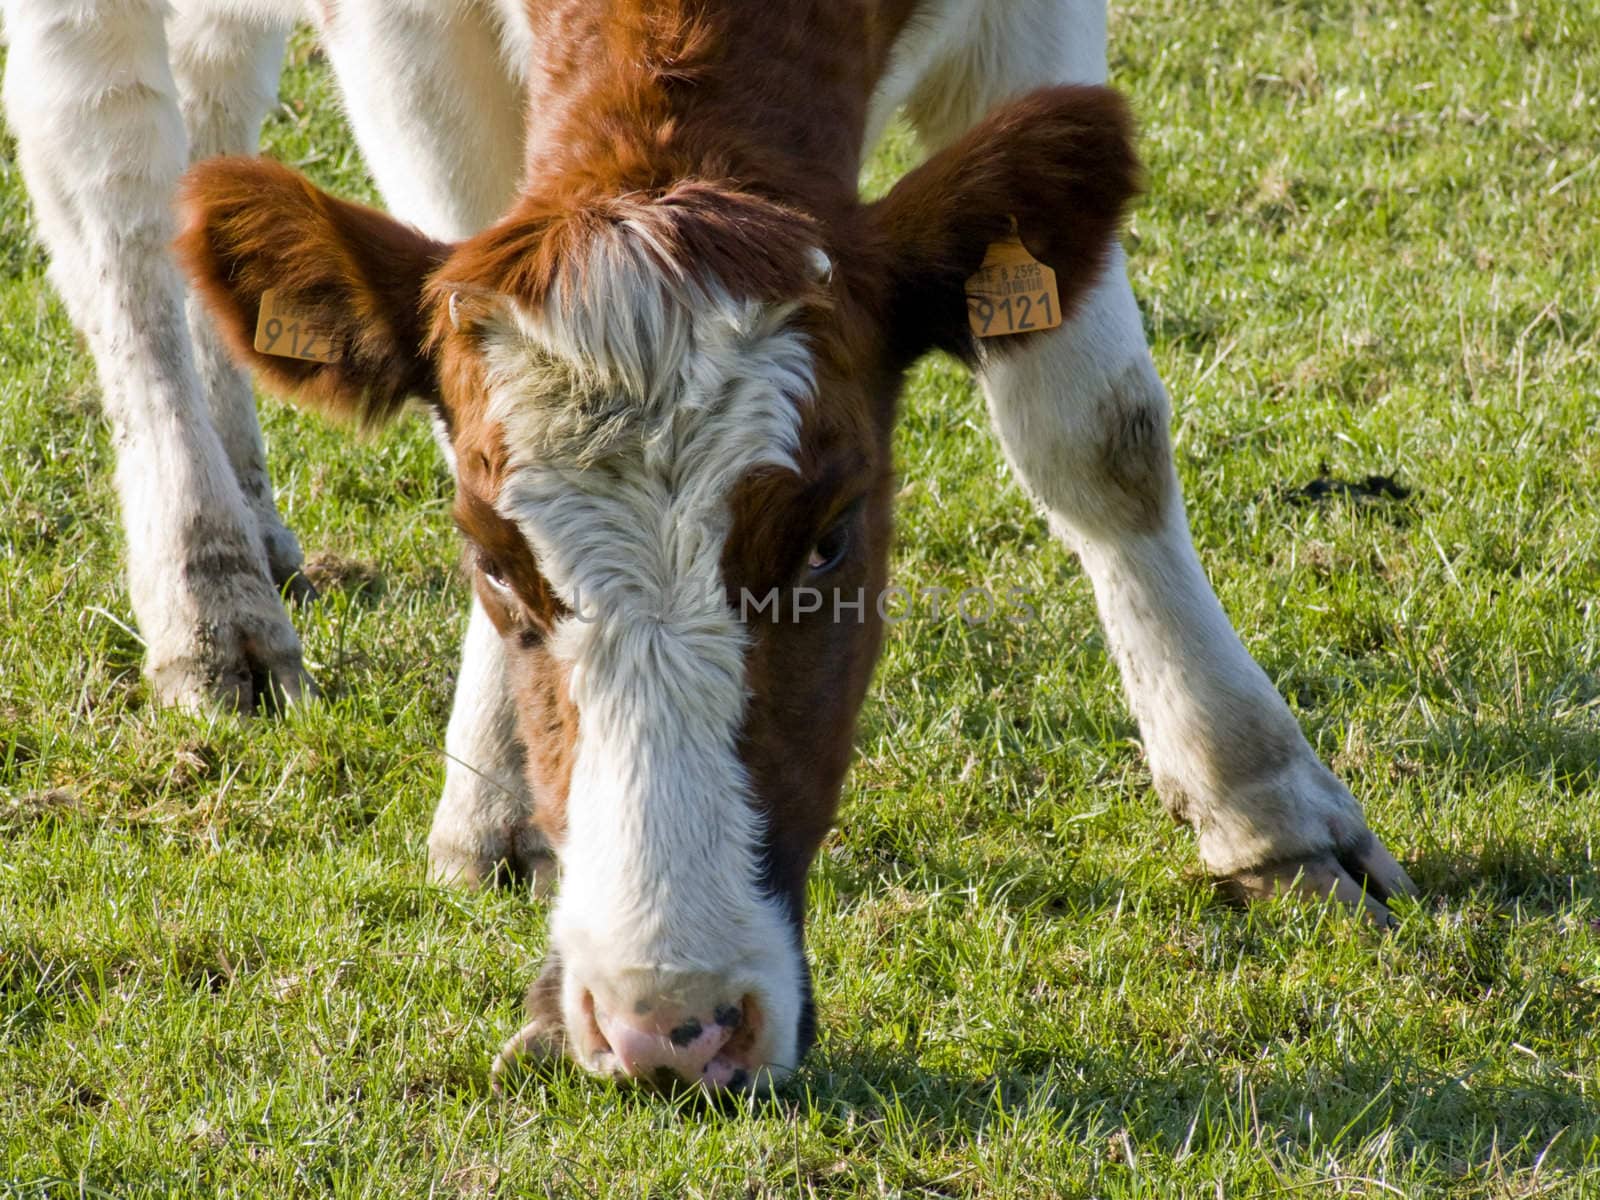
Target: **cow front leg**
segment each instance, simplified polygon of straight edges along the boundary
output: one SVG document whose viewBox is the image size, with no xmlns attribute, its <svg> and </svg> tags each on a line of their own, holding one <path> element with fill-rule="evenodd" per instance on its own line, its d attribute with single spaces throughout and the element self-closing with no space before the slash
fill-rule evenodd
<svg viewBox="0 0 1600 1200">
<path fill-rule="evenodd" d="M 219 155 L 254 154 L 258 148 L 262 122 L 276 95 L 287 30 L 283 20 L 193 4 L 182 7 L 168 20 L 168 38 L 191 161 Z M 190 293 L 186 306 L 199 380 L 216 429 L 260 538 L 272 583 L 297 601 L 310 599 L 315 592 L 301 571 L 304 561 L 298 541 L 282 520 L 273 495 L 250 377 L 235 365 L 216 333 L 201 298 Z"/>
<path fill-rule="evenodd" d="M 50 275 L 93 352 L 116 452 L 115 481 L 125 526 L 131 603 L 146 646 L 144 671 L 160 701 L 196 709 L 249 708 L 268 693 L 295 699 L 308 689 L 298 638 L 284 612 L 257 528 L 213 422 L 196 369 L 185 312 L 185 291 L 170 253 L 173 191 L 186 159 L 186 141 L 162 23 L 167 6 L 157 0 L 123 0 L 62 6 L 52 0 L 9 0 L 5 12 L 10 45 L 3 98 L 50 262 Z"/>
<path fill-rule="evenodd" d="M 453 709 L 446 735 L 446 780 L 429 835 L 429 876 L 437 882 L 476 887 L 503 875 L 531 880 L 538 891 L 554 878 L 555 865 L 541 832 L 533 825 L 533 806 L 524 774 L 524 752 L 516 732 L 516 716 L 508 683 L 503 640 L 480 604 L 474 597 L 464 641 Z"/>
<path fill-rule="evenodd" d="M 1340 898 L 1385 922 L 1389 897 L 1415 893 L 1407 874 L 1369 829 L 1351 793 L 1314 754 L 1283 699 L 1244 648 L 1210 587 L 1192 544 L 1170 446 L 1168 398 L 1149 355 L 1119 250 L 1079 314 L 1064 327 L 1020 346 L 986 345 L 980 374 L 1004 453 L 1058 534 L 1082 559 L 1149 758 L 1157 792 L 1173 817 L 1193 827 L 1204 868 L 1248 897 L 1293 890 Z"/>
<path fill-rule="evenodd" d="M 498 1093 L 519 1069 L 542 1066 L 558 1061 L 566 1052 L 568 1042 L 561 1002 L 564 979 L 564 968 L 558 953 L 552 948 L 548 953 L 539 974 L 526 992 L 524 1002 L 525 1022 L 517 1032 L 503 1043 L 491 1065 L 492 1088 Z"/>
<path fill-rule="evenodd" d="M 525 60 L 529 51 L 515 40 L 525 34 L 526 16 L 499 13 L 488 0 L 346 0 L 338 4 L 312 4 L 322 42 L 336 71 L 347 114 L 364 158 L 391 213 L 446 242 L 469 237 L 496 219 L 514 199 L 521 173 L 526 117 L 523 85 L 506 64 Z"/>
</svg>

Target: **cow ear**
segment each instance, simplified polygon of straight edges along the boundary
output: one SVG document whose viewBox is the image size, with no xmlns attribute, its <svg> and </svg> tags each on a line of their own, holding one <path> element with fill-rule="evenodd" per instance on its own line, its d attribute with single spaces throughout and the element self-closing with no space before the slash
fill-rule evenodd
<svg viewBox="0 0 1600 1200">
<path fill-rule="evenodd" d="M 425 281 L 450 249 L 375 210 L 333 198 L 290 169 L 266 159 L 218 158 L 199 163 L 186 174 L 179 195 L 181 229 L 174 249 L 238 363 L 252 369 L 269 389 L 368 426 L 397 414 L 409 397 L 438 401 L 438 384 L 425 347 L 429 326 L 423 303 Z"/>
<path fill-rule="evenodd" d="M 1124 100 L 1109 88 L 1072 86 L 1039 90 L 996 110 L 955 143 L 910 172 L 868 212 L 890 267 L 889 332 L 892 347 L 906 363 L 928 349 L 941 348 L 971 360 L 975 350 L 965 299 L 965 283 L 982 265 L 989 247 L 1016 232 L 1032 256 L 1054 270 L 1062 313 L 1069 314 L 1102 270 L 1127 205 L 1139 189 L 1139 167 L 1132 143 L 1132 122 Z M 1012 345 L 1031 335 L 998 338 Z"/>
</svg>

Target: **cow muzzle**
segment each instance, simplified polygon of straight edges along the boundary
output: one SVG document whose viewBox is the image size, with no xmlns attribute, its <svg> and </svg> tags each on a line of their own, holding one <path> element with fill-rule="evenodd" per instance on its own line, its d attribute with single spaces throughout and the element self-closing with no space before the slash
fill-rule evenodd
<svg viewBox="0 0 1600 1200">
<path fill-rule="evenodd" d="M 767 1092 L 792 1072 L 804 1047 L 804 1030 L 811 1028 L 809 975 L 796 933 L 785 924 L 772 927 L 758 944 L 744 941 L 714 969 L 667 965 L 617 966 L 615 956 L 599 952 L 591 935 L 563 925 L 557 913 L 547 968 L 528 994 L 528 1023 L 504 1046 L 494 1067 L 497 1077 L 512 1066 L 564 1055 L 592 1074 L 666 1091 L 698 1088 L 710 1092 Z"/>
<path fill-rule="evenodd" d="M 768 1029 L 768 1007 L 754 991 L 731 997 L 729 981 L 714 974 L 695 975 L 649 970 L 628 973 L 626 980 L 612 980 L 598 992 L 586 988 L 578 998 L 579 1014 L 569 1025 L 579 1060 L 596 1073 L 644 1082 L 671 1090 L 688 1084 L 714 1090 L 744 1090 L 774 1082 L 773 1041 Z"/>
</svg>

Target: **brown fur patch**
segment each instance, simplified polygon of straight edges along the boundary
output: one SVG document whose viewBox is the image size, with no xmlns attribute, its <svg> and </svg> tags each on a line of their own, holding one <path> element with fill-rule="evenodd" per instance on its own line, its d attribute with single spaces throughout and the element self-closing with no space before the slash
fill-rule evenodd
<svg viewBox="0 0 1600 1200">
<path fill-rule="evenodd" d="M 591 271 L 596 256 L 626 239 L 632 243 L 627 249 L 655 267 L 662 284 L 684 290 L 718 288 L 740 298 L 775 301 L 796 298 L 810 290 L 808 251 L 823 240 L 816 222 L 806 214 L 742 191 L 730 183 L 688 178 L 658 191 L 594 197 L 536 194 L 525 196 L 507 218 L 454 250 L 431 288 L 436 313 L 435 339 L 447 334 L 449 293 L 464 292 L 470 311 L 474 297 L 510 298 L 537 313 L 554 292 L 561 295 L 569 309 L 583 297 L 597 303 L 618 303 L 620 298 L 594 296 Z"/>
</svg>

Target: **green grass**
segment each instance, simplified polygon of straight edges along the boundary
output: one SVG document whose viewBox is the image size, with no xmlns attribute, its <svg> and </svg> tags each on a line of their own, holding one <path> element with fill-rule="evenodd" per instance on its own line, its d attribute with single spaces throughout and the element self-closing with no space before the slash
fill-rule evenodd
<svg viewBox="0 0 1600 1200">
<path fill-rule="evenodd" d="M 1007 478 L 969 381 L 946 361 L 916 370 L 900 435 L 899 583 L 1022 585 L 1039 603 L 1039 624 L 909 621 L 889 636 L 841 819 L 813 874 L 811 939 L 824 1034 L 800 1075 L 774 1102 L 709 1112 L 559 1074 L 493 1097 L 486 1070 L 544 947 L 544 909 L 511 892 L 459 896 L 424 883 L 424 846 L 464 607 L 444 470 L 418 423 L 362 443 L 270 402 L 262 407 L 280 499 L 307 548 L 338 580 L 298 622 L 327 702 L 272 721 L 208 723 L 151 708 L 118 569 L 120 539 L 91 367 L 46 285 L 9 141 L 0 145 L 0 1196 L 515 1196 L 1600 1195 L 1600 662 L 1600 14 L 1592 0 L 1440 0 L 1426 4 L 1124 0 L 1115 5 L 1113 71 L 1139 111 L 1150 182 L 1127 241 L 1156 356 L 1174 397 L 1178 457 L 1202 555 L 1242 635 L 1427 894 L 1386 938 L 1313 906 L 1225 907 L 1200 878 L 1189 836 L 1159 814 L 1081 576 Z M 372 195 L 319 65 L 299 41 L 269 147 L 348 195 Z M 1406 501 L 1294 503 L 1293 491 L 1323 474 L 1390 474 L 1415 491 Z"/>
</svg>

